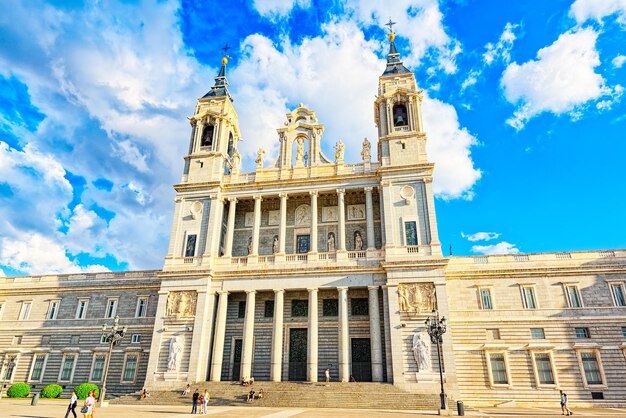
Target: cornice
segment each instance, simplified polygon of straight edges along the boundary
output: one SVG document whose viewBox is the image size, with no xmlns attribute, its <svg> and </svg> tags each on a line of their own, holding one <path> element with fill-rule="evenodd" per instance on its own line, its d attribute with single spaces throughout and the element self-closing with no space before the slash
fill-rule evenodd
<svg viewBox="0 0 626 418">
<path fill-rule="evenodd" d="M 622 265 L 615 265 L 611 266 L 570 266 L 562 267 L 554 266 L 531 268 L 516 268 L 514 267 L 506 269 L 486 269 L 467 271 L 445 271 L 445 279 L 471 279 L 495 277 L 502 278 L 518 277 L 523 276 L 535 277 L 539 276 L 543 277 L 562 276 L 579 276 L 583 274 L 622 274 L 626 273 L 626 266 Z"/>
</svg>

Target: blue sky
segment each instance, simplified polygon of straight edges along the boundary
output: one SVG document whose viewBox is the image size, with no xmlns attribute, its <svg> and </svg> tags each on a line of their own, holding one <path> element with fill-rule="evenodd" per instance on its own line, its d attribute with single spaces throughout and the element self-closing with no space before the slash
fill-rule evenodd
<svg viewBox="0 0 626 418">
<path fill-rule="evenodd" d="M 244 168 L 252 169 L 254 154 L 261 145 L 273 153 L 277 148 L 276 128 L 282 126 L 286 112 L 300 102 L 317 111 L 319 120 L 327 126 L 322 145 L 328 154 L 339 138 L 347 144 L 347 162 L 359 161 L 358 148 L 364 137 L 376 140 L 372 104 L 388 47 L 383 24 L 391 17 L 396 22 L 397 42 L 405 64 L 414 71 L 425 96 L 424 113 L 430 159 L 436 163 L 435 188 L 440 237 L 446 255 L 451 245 L 455 255 L 626 248 L 625 140 L 626 112 L 623 96 L 626 72 L 626 2 L 619 0 L 496 1 L 374 0 L 238 0 L 230 2 L 181 1 L 12 1 L 0 17 L 0 274 L 11 275 L 160 268 L 165 255 L 172 216 L 174 194 L 171 185 L 180 179 L 190 128 L 185 116 L 192 114 L 196 100 L 213 84 L 224 43 L 232 45 L 228 76 L 240 119 Z"/>
</svg>

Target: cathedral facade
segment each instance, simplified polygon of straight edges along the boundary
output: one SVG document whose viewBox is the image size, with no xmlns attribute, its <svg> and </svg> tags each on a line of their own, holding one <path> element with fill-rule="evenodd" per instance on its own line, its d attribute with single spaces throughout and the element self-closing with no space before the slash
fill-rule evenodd
<svg viewBox="0 0 626 418">
<path fill-rule="evenodd" d="M 301 105 L 285 115 L 284 125 L 277 130 L 279 153 L 273 161 L 259 148 L 255 172 L 242 172 L 238 119 L 226 76 L 226 58 L 211 90 L 197 102 L 191 121 L 191 136 L 181 181 L 175 185 L 176 197 L 170 242 L 162 271 L 0 278 L 0 354 L 3 360 L 0 376 L 7 382 L 27 381 L 35 386 L 58 382 L 69 388 L 86 381 L 102 383 L 104 366 L 110 354 L 109 393 L 130 393 L 144 386 L 153 389 L 180 388 L 193 381 L 323 381 L 327 369 L 333 381 L 389 382 L 409 392 L 438 394 L 441 373 L 448 397 L 479 405 L 515 401 L 519 404 L 553 403 L 559 388 L 568 392 L 573 403 L 596 405 L 626 405 L 626 250 L 460 257 L 443 257 L 439 240 L 432 185 L 434 166 L 428 159 L 422 113 L 422 96 L 413 74 L 402 63 L 391 33 L 389 54 L 374 103 L 374 118 L 379 131 L 376 141 L 363 140 L 360 163 L 345 163 L 343 142 L 336 142 L 332 157 L 323 153 L 324 127 L 313 110 Z M 101 327 L 117 316 L 130 331 L 109 355 Z M 427 334 L 425 321 L 436 314 L 448 320 L 440 351 Z M 377 146 L 377 160 L 372 160 L 372 146 Z"/>
</svg>

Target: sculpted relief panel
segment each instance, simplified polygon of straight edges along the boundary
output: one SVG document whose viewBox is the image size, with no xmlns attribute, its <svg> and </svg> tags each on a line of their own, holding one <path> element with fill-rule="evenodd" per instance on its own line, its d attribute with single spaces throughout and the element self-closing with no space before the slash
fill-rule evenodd
<svg viewBox="0 0 626 418">
<path fill-rule="evenodd" d="M 433 283 L 407 283 L 398 285 L 399 303 L 400 311 L 406 312 L 429 313 L 436 307 L 436 300 L 435 287 Z"/>
<path fill-rule="evenodd" d="M 184 317 L 191 317 L 195 316 L 197 297 L 197 291 L 187 290 L 189 291 L 173 291 L 169 292 L 166 308 L 166 316 L 179 318 Z"/>
</svg>

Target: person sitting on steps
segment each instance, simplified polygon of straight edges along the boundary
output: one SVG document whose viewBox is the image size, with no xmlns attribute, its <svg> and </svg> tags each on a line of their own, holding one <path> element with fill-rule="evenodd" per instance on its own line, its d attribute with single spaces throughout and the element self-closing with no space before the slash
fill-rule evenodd
<svg viewBox="0 0 626 418">
<path fill-rule="evenodd" d="M 260 400 L 263 399 L 264 396 L 264 392 L 262 388 L 261 388 L 257 395 L 256 394 L 256 399 Z"/>
<path fill-rule="evenodd" d="M 253 390 L 251 390 L 248 395 L 247 398 L 247 402 L 250 402 L 254 400 L 255 391 Z"/>
</svg>

